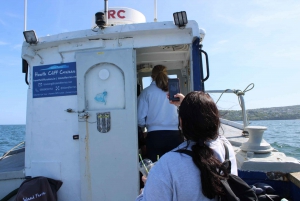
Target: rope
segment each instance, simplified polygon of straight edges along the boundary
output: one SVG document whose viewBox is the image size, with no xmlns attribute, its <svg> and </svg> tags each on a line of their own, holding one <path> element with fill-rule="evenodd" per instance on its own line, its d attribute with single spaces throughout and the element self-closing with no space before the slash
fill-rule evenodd
<svg viewBox="0 0 300 201">
<path fill-rule="evenodd" d="M 245 91 L 237 90 L 232 90 L 237 96 L 241 95 L 245 95 L 245 93 L 253 89 L 254 87 L 254 83 L 250 83 L 244 90 Z M 216 105 L 224 93 L 228 91 L 229 90 L 231 89 L 227 89 L 223 91 L 220 96 L 216 102 Z M 248 86 L 249 88 L 252 84 L 252 88 L 248 89 Z M 239 103 L 241 107 L 241 105 L 240 100 L 239 98 Z"/>
<path fill-rule="evenodd" d="M 254 87 L 254 83 L 252 83 L 248 85 L 243 92 L 244 92 L 244 93 L 249 91 L 253 89 Z M 252 86 L 252 88 L 247 90 L 247 89 L 251 84 Z"/>
<path fill-rule="evenodd" d="M 227 89 L 223 91 L 216 102 L 216 105 L 220 99 L 221 98 L 223 94 L 229 90 L 231 89 Z"/>
<path fill-rule="evenodd" d="M 253 89 L 254 87 L 254 83 L 250 83 L 244 90 L 245 91 L 237 90 L 232 90 L 234 94 L 235 93 L 238 97 L 238 100 L 240 107 L 242 111 L 243 114 L 244 112 L 244 110 L 241 105 L 240 95 L 245 95 L 245 93 Z M 223 91 L 220 96 L 216 102 L 216 105 L 224 93 L 228 91 L 229 90 L 231 89 L 227 89 Z M 248 115 L 247 116 L 247 122 L 249 122 Z M 248 89 L 251 85 L 252 87 L 249 89 Z M 247 135 L 246 133 L 242 135 Z"/>
<path fill-rule="evenodd" d="M 242 95 L 240 94 L 245 95 L 245 92 L 247 92 L 253 89 L 254 87 L 254 83 L 252 83 L 250 84 L 245 88 L 243 92 L 239 91 L 241 90 L 236 90 L 235 94 L 238 96 L 239 104 L 242 110 L 244 109 L 242 108 L 240 99 L 239 95 Z M 250 87 L 252 84 L 252 88 L 248 89 L 249 85 Z"/>
</svg>

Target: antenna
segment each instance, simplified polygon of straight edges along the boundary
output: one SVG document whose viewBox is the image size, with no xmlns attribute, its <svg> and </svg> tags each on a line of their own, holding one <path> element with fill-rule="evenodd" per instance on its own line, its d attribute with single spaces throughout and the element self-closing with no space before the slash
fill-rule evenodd
<svg viewBox="0 0 300 201">
<path fill-rule="evenodd" d="M 105 2 L 104 6 L 105 10 L 104 8 L 105 22 L 106 20 L 105 24 L 107 27 L 108 23 L 108 0 L 104 0 L 104 4 Z"/>
<path fill-rule="evenodd" d="M 27 24 L 27 0 L 24 0 L 24 31 L 26 31 L 26 30 L 27 26 L 26 28 Z"/>
<path fill-rule="evenodd" d="M 154 22 L 157 22 L 157 0 L 154 0 Z"/>
</svg>

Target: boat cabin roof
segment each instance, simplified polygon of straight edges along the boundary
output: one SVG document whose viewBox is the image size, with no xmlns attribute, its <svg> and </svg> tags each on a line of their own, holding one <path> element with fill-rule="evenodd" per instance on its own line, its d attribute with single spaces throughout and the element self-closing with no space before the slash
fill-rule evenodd
<svg viewBox="0 0 300 201">
<path fill-rule="evenodd" d="M 30 45 L 24 41 L 23 46 L 22 57 L 30 63 L 30 60 L 26 59 L 26 55 L 32 58 L 38 53 L 43 58 L 43 51 L 50 48 L 56 48 L 56 50 L 63 58 L 65 53 L 66 54 L 77 51 L 88 51 L 94 49 L 101 49 L 105 50 L 116 49 L 131 48 L 136 49 L 136 65 L 141 72 L 147 72 L 149 66 L 154 66 L 158 64 L 163 64 L 167 66 L 168 70 L 176 69 L 180 69 L 187 66 L 190 58 L 190 46 L 195 39 L 200 38 L 201 41 L 204 36 L 203 31 L 200 37 L 198 25 L 195 21 L 190 20 L 184 28 L 178 28 L 172 21 L 162 22 L 157 22 L 119 25 L 104 28 L 90 29 L 78 31 L 62 33 L 54 35 L 39 38 L 38 44 L 34 45 Z"/>
</svg>

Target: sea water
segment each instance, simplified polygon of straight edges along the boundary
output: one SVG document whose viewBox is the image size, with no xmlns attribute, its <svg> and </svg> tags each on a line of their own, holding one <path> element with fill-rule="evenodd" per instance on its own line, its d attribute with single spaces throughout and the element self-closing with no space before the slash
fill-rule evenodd
<svg viewBox="0 0 300 201">
<path fill-rule="evenodd" d="M 250 125 L 255 126 L 266 126 L 267 129 L 264 133 L 263 137 L 271 146 L 279 151 L 284 153 L 288 156 L 293 157 L 300 160 L 300 119 L 296 120 L 274 120 L 254 121 L 250 121 Z M 0 125 L 0 155 L 1 157 L 4 153 L 20 143 L 25 140 L 25 125 Z"/>
</svg>

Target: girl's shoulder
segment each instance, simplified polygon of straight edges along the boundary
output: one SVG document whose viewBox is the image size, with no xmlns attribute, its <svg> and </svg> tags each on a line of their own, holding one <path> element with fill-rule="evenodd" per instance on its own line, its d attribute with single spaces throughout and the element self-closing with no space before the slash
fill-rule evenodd
<svg viewBox="0 0 300 201">
<path fill-rule="evenodd" d="M 207 145 L 212 148 L 212 147 L 219 146 L 223 147 L 224 142 L 226 145 L 230 145 L 231 146 L 230 142 L 227 140 L 225 136 L 220 135 L 214 140 L 207 141 Z"/>
</svg>

